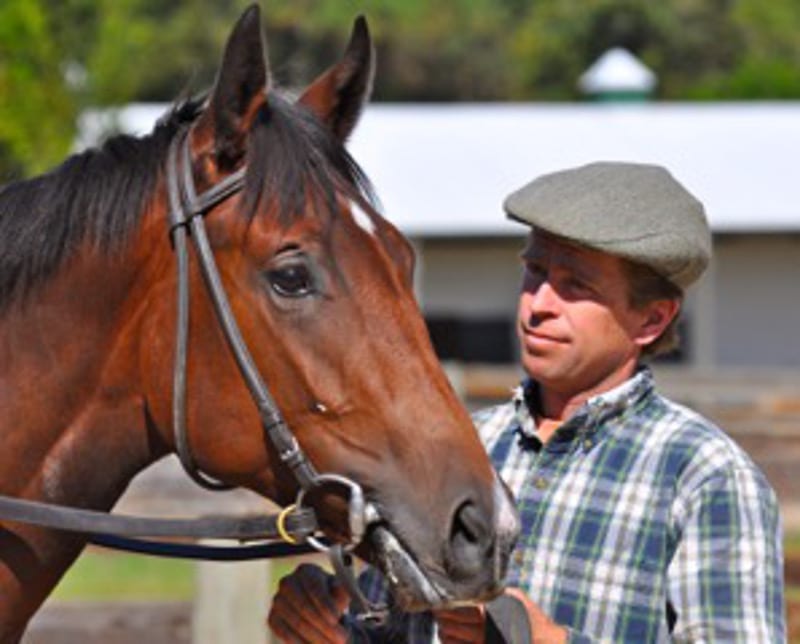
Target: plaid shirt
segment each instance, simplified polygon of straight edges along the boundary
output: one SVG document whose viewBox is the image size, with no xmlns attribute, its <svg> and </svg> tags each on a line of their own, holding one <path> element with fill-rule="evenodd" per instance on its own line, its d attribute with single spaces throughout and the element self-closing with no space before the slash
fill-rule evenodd
<svg viewBox="0 0 800 644">
<path fill-rule="evenodd" d="M 616 389 L 591 399 L 558 429 L 546 445 L 539 441 L 530 408 L 536 407 L 536 387 L 529 381 L 519 388 L 511 402 L 479 412 L 473 417 L 495 467 L 514 493 L 522 523 L 521 536 L 510 561 L 507 585 L 520 587 L 555 621 L 569 628 L 571 642 L 691 642 L 708 641 L 777 643 L 786 640 L 783 595 L 781 530 L 776 497 L 762 473 L 730 438 L 702 417 L 656 394 L 649 369 L 641 369 L 636 376 Z M 398 615 L 392 625 L 393 639 L 412 643 L 436 641 L 430 614 Z M 362 585 L 375 600 L 385 595 L 385 588 L 374 570 L 362 574 Z M 390 641 L 386 632 L 367 637 L 362 631 L 355 641 Z"/>
</svg>

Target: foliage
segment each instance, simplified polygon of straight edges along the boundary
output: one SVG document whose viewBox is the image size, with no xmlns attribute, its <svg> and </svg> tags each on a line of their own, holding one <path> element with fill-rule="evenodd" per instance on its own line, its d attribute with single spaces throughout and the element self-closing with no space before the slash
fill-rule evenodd
<svg viewBox="0 0 800 644">
<path fill-rule="evenodd" d="M 369 18 L 380 63 L 375 89 L 375 100 L 409 101 L 490 100 L 578 100 L 576 79 L 607 47 L 624 46 L 640 57 L 659 77 L 658 97 L 669 99 L 737 99 L 800 98 L 800 2 L 793 0 L 489 0 L 278 0 L 262 4 L 275 80 L 296 89 L 309 81 L 341 53 L 351 19 L 361 12 Z M 211 85 L 226 34 L 249 0 L 2 0 L 0 10 L 0 179 L 42 171 L 66 154 L 74 138 L 76 117 L 84 108 L 132 101 L 172 100 L 185 91 L 199 91 Z"/>
<path fill-rule="evenodd" d="M 270 9 L 268 22 L 270 42 L 276 60 L 294 59 L 294 66 L 280 79 L 294 85 L 309 81 L 341 52 L 344 27 L 359 12 L 368 17 L 375 40 L 380 73 L 376 77 L 375 94 L 377 100 L 405 100 L 426 101 L 499 99 L 507 93 L 508 75 L 508 54 L 505 35 L 512 17 L 507 3 L 494 0 L 455 1 L 432 3 L 422 0 L 378 0 L 344 3 L 339 0 L 297 0 Z"/>
<path fill-rule="evenodd" d="M 705 98 L 710 99 L 800 98 L 800 41 L 795 37 L 800 31 L 800 4 L 792 0 L 738 0 L 672 0 L 655 3 L 648 0 L 539 0 L 531 8 L 514 34 L 514 58 L 518 63 L 513 92 L 519 98 L 576 98 L 575 78 L 604 51 L 613 46 L 622 46 L 634 53 L 655 71 L 659 78 L 659 97 L 671 99 Z"/>
<path fill-rule="evenodd" d="M 119 104 L 134 100 L 172 100 L 193 76 L 204 86 L 211 83 L 225 37 L 245 3 L 224 2 L 140 0 L 4 0 L 0 5 L 0 120 L 0 181 L 43 171 L 67 155 L 75 138 L 78 114 L 86 107 Z"/>
<path fill-rule="evenodd" d="M 63 154 L 70 144 L 76 109 L 75 101 L 67 88 L 60 68 L 58 47 L 50 28 L 48 16 L 43 3 L 38 0 L 6 2 L 0 5 L 0 95 L 3 99 L 0 103 L 0 173 L 6 177 L 16 175 L 28 170 L 41 170 L 51 160 Z"/>
</svg>

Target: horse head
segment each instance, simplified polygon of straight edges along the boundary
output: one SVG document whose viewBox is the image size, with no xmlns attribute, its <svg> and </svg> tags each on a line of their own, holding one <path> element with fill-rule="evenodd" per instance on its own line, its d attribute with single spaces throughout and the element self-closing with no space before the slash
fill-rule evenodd
<svg viewBox="0 0 800 644">
<path fill-rule="evenodd" d="M 385 570 L 401 606 L 415 609 L 489 597 L 499 591 L 518 525 L 510 499 L 493 470 L 470 419 L 438 363 L 413 292 L 414 253 L 406 238 L 378 212 L 368 181 L 344 147 L 371 91 L 375 56 L 365 20 L 358 18 L 344 56 L 294 99 L 271 84 L 257 6 L 244 12 L 229 38 L 215 84 L 206 98 L 178 105 L 157 127 L 150 142 L 111 141 L 101 151 L 75 157 L 49 178 L 8 190 L 4 197 L 21 213 L 28 194 L 63 195 L 62 187 L 110 173 L 115 187 L 83 192 L 69 203 L 76 223 L 82 199 L 97 206 L 96 242 L 89 223 L 63 229 L 69 244 L 52 245 L 53 256 L 39 273 L 50 280 L 10 314 L 8 337 L 48 343 L 17 363 L 15 391 L 30 397 L 37 392 L 17 374 L 46 373 L 57 352 L 78 384 L 42 412 L 41 476 L 31 463 L 31 496 L 99 505 L 114 502 L 110 491 L 96 504 L 76 476 L 103 478 L 86 466 L 57 467 L 61 452 L 80 463 L 77 439 L 60 438 L 51 427 L 59 419 L 93 440 L 97 461 L 124 450 L 175 451 L 173 365 L 176 356 L 177 278 L 169 239 L 184 228 L 173 221 L 176 187 L 170 173 L 180 172 L 198 193 L 206 194 L 241 176 L 241 186 L 189 216 L 201 218 L 222 288 L 251 361 L 304 454 L 317 472 L 344 477 L 358 485 L 376 514 L 356 552 Z M 246 487 L 285 505 L 297 497 L 298 483 L 286 458 L 265 435 L 262 416 L 222 329 L 196 251 L 188 256 L 189 310 L 185 408 L 186 442 L 197 470 L 226 484 Z M 333 540 L 350 540 L 347 495 L 338 486 L 321 486 L 307 495 L 327 535 Z M 108 225 L 107 205 L 132 184 L 144 209 L 117 227 Z M 141 413 L 146 439 L 133 442 L 98 433 L 103 422 L 131 424 Z M 127 176 L 126 167 L 156 158 L 161 165 L 152 180 Z M 13 419 L 32 418 L 12 389 L 1 401 Z M 56 375 L 43 377 L 41 388 L 59 388 Z M 126 245 L 106 243 L 130 230 Z M 76 248 L 87 251 L 82 262 L 67 255 Z M 122 157 L 137 157 L 109 170 Z M 36 222 L 22 225 L 40 235 Z M 91 294 L 76 302 L 74 292 Z M 50 336 L 38 332 L 50 324 Z"/>
<path fill-rule="evenodd" d="M 214 186 L 245 166 L 244 190 L 207 212 L 205 222 L 223 283 L 244 339 L 285 420 L 316 471 L 341 475 L 358 483 L 380 515 L 358 552 L 390 570 L 399 601 L 410 608 L 489 596 L 499 589 L 516 527 L 513 511 L 470 422 L 435 357 L 412 287 L 414 256 L 408 241 L 377 211 L 366 179 L 344 147 L 370 93 L 374 67 L 373 51 L 365 19 L 357 18 L 345 56 L 292 101 L 271 85 L 257 7 L 246 11 L 230 36 L 214 88 L 187 129 L 189 165 L 198 190 Z M 201 470 L 225 482 L 245 486 L 284 504 L 296 494 L 296 482 L 262 432 L 256 408 L 242 382 L 202 288 L 193 289 L 187 416 L 192 455 Z M 170 364 L 172 349 L 164 338 L 164 321 L 173 315 L 165 298 L 161 315 L 153 314 L 143 359 L 153 376 L 148 397 L 157 427 L 169 428 L 170 387 L 162 366 Z M 320 491 L 314 505 L 331 538 L 346 538 L 341 519 L 345 502 L 337 490 Z M 169 270 L 161 280 L 164 293 L 175 289 Z M 151 262 L 166 267 L 155 252 Z"/>
</svg>

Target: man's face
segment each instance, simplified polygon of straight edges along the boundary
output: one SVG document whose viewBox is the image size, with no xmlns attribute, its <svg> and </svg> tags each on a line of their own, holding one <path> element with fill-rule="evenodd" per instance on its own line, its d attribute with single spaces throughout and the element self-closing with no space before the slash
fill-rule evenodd
<svg viewBox="0 0 800 644">
<path fill-rule="evenodd" d="M 598 251 L 568 244 L 557 238 L 537 231 L 530 235 L 522 256 L 524 271 L 518 311 L 517 329 L 520 342 L 522 366 L 528 374 L 546 388 L 565 395 L 573 395 L 599 387 L 635 364 L 641 349 L 643 332 L 649 312 L 632 309 L 628 302 L 627 284 L 621 259 Z"/>
</svg>

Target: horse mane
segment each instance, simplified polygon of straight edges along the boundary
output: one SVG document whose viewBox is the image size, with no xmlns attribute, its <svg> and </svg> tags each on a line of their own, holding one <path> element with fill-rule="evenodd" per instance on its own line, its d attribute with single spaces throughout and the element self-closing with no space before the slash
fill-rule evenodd
<svg viewBox="0 0 800 644">
<path fill-rule="evenodd" d="M 308 199 L 312 201 L 320 214 L 334 215 L 337 211 L 336 198 L 337 192 L 355 200 L 363 200 L 373 208 L 378 209 L 377 200 L 369 180 L 338 138 L 308 110 L 300 104 L 288 102 L 280 93 L 270 92 L 268 101 L 258 114 L 257 121 L 250 136 L 244 194 L 244 208 L 246 216 L 251 217 L 269 203 L 277 204 L 279 220 L 285 225 L 306 212 Z"/>
<path fill-rule="evenodd" d="M 111 256 L 125 247 L 153 196 L 157 181 L 164 170 L 169 144 L 179 129 L 195 120 L 202 110 L 203 98 L 176 104 L 157 124 L 147 136 L 115 135 L 97 147 L 69 156 L 61 165 L 42 175 L 0 186 L 0 312 L 54 275 L 70 256 L 87 242 Z M 267 201 L 275 200 L 280 222 L 285 225 L 305 214 L 307 198 L 313 200 L 319 213 L 335 214 L 337 192 L 376 206 L 374 194 L 366 176 L 339 141 L 309 111 L 272 91 L 259 113 L 249 137 L 243 215 L 251 219 Z"/>
</svg>

